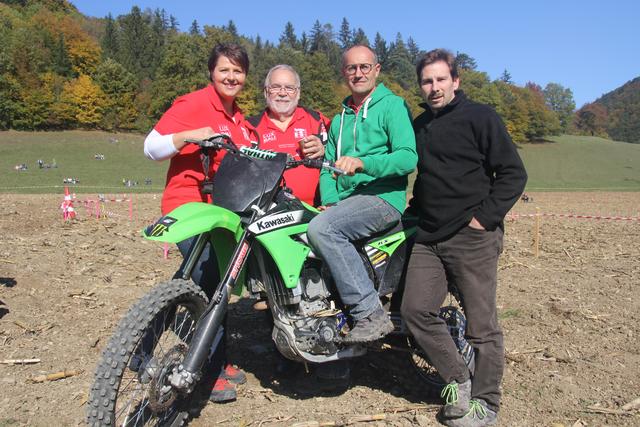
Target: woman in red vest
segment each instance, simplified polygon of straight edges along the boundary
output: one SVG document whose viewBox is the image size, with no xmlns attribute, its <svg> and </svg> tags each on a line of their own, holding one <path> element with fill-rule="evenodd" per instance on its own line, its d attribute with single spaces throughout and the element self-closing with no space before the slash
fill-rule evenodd
<svg viewBox="0 0 640 427">
<path fill-rule="evenodd" d="M 203 139 L 219 133 L 229 135 L 236 144 L 249 146 L 251 131 L 236 103 L 236 98 L 244 86 L 249 66 L 249 58 L 244 48 L 234 43 L 216 45 L 211 52 L 208 62 L 209 75 L 211 83 L 204 88 L 179 97 L 163 115 L 145 140 L 144 151 L 148 158 L 159 161 L 171 159 L 161 205 L 163 215 L 185 203 L 197 201 L 210 202 L 210 195 L 202 193 L 201 187 L 204 177 L 198 146 L 184 143 L 185 139 Z M 245 383 L 246 375 L 226 362 L 225 334 L 213 354 L 211 368 L 219 373 L 209 399 L 215 402 L 228 402 L 236 399 L 236 384 Z M 192 271 L 192 280 L 202 288 L 210 298 L 219 279 L 217 263 L 208 261 L 214 254 L 208 244 L 198 263 Z M 212 159 L 209 176 L 214 176 L 224 153 L 218 152 Z M 178 247 L 184 258 L 190 249 L 193 238 L 178 243 Z"/>
</svg>

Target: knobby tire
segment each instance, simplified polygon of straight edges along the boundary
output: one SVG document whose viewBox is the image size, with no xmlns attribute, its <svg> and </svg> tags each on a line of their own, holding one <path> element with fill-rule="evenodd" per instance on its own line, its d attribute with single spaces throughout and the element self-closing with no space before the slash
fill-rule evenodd
<svg viewBox="0 0 640 427">
<path fill-rule="evenodd" d="M 157 379 L 167 359 L 180 359 L 192 337 L 195 324 L 206 308 L 207 298 L 203 291 L 191 281 L 174 279 L 159 284 L 132 306 L 120 323 L 105 349 L 96 369 L 95 378 L 88 401 L 87 422 L 93 426 L 137 426 L 152 425 L 177 427 L 186 424 L 189 415 L 184 401 L 178 396 L 172 399 L 172 395 L 158 397 L 158 392 L 151 398 L 149 393 L 155 383 L 160 383 Z M 157 405 L 168 405 L 167 410 L 159 410 Z"/>
</svg>

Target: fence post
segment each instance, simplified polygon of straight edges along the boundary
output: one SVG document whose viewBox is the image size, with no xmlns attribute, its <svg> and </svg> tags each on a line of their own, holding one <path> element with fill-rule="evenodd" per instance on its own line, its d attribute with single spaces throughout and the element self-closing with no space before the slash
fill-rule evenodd
<svg viewBox="0 0 640 427">
<path fill-rule="evenodd" d="M 534 254 L 537 259 L 539 256 L 539 246 L 540 224 L 540 208 L 536 207 L 535 223 L 534 230 Z"/>
</svg>

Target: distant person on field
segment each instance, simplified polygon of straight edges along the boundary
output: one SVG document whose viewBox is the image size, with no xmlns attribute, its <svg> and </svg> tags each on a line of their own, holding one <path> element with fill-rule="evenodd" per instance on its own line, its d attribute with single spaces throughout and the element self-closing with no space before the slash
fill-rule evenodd
<svg viewBox="0 0 640 427">
<path fill-rule="evenodd" d="M 210 195 L 201 193 L 201 185 L 204 179 L 198 146 L 185 143 L 186 139 L 205 139 L 219 133 L 228 134 L 237 145 L 251 146 L 250 127 L 236 103 L 237 96 L 244 87 L 249 67 L 249 58 L 244 48 L 235 43 L 217 44 L 211 52 L 208 62 L 210 84 L 204 88 L 177 98 L 171 107 L 163 115 L 145 140 L 144 153 L 151 159 L 161 161 L 170 159 L 166 184 L 161 203 L 162 214 L 166 214 L 181 205 L 190 202 L 210 202 Z M 235 385 L 246 381 L 245 374 L 227 363 L 225 345 L 226 331 L 213 356 L 213 369 L 220 372 L 210 394 L 210 401 L 221 402 L 235 400 L 237 395 Z M 215 260 L 213 249 L 208 243 L 202 255 L 192 272 L 192 279 L 211 297 L 215 286 L 219 281 L 219 274 Z M 214 175 L 225 152 L 219 149 L 210 165 L 210 177 Z M 178 243 L 179 250 L 185 258 L 196 237 Z"/>
<path fill-rule="evenodd" d="M 440 375 L 448 384 L 442 392 L 445 403 L 439 415 L 440 422 L 448 426 L 488 426 L 496 423 L 500 402 L 500 384 L 503 373 L 504 355 L 503 334 L 498 324 L 496 304 L 497 264 L 503 241 L 504 217 L 523 192 L 527 178 L 523 164 L 502 121 L 492 108 L 469 100 L 458 87 L 460 82 L 454 56 L 448 51 L 437 49 L 426 53 L 417 64 L 417 75 L 426 110 L 414 120 L 418 158 L 418 173 L 414 186 L 410 209 L 419 217 L 419 227 L 409 263 L 401 312 L 410 332 Z M 457 288 L 467 320 L 465 337 L 475 350 L 475 370 L 473 377 L 462 359 L 445 323 L 439 316 L 439 311 L 450 287 Z"/>
</svg>

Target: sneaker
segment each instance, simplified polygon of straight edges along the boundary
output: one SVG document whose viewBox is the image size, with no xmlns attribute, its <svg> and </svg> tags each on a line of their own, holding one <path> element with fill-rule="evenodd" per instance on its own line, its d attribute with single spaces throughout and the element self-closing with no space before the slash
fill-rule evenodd
<svg viewBox="0 0 640 427">
<path fill-rule="evenodd" d="M 464 416 L 470 410 L 471 390 L 471 381 L 470 379 L 460 383 L 453 381 L 445 386 L 441 392 L 441 396 L 444 400 L 445 404 L 442 408 L 441 411 L 442 416 L 446 418 L 459 418 Z"/>
<path fill-rule="evenodd" d="M 497 423 L 497 413 L 488 407 L 485 401 L 481 399 L 472 399 L 469 406 L 469 410 L 462 418 L 445 418 L 440 420 L 441 423 L 450 427 L 479 427 L 492 426 Z"/>
<path fill-rule="evenodd" d="M 210 401 L 217 403 L 224 403 L 233 401 L 237 399 L 237 394 L 235 384 L 233 384 L 226 379 L 221 376 L 215 381 L 209 397 Z"/>
<path fill-rule="evenodd" d="M 357 320 L 354 327 L 341 341 L 345 343 L 362 343 L 375 341 L 385 336 L 394 330 L 394 326 L 389 317 L 382 307 L 378 307 L 373 313 L 363 319 Z"/>
<path fill-rule="evenodd" d="M 246 383 L 247 378 L 244 372 L 230 364 L 227 364 L 224 369 L 220 375 L 221 378 L 225 379 L 229 382 L 233 384 L 238 385 Z"/>
</svg>

